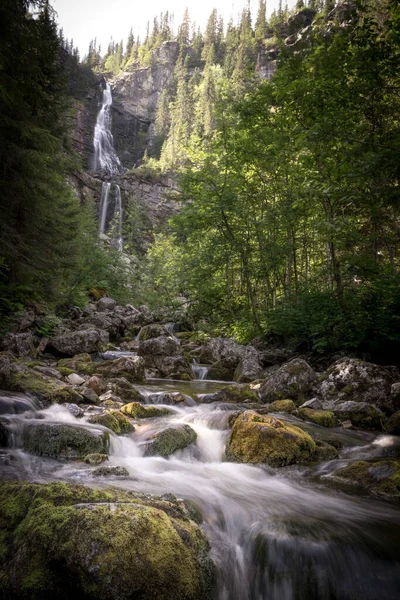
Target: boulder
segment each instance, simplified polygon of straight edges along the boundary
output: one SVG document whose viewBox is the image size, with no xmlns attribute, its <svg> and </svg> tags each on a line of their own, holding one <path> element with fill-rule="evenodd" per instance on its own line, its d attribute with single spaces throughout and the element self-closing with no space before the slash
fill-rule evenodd
<svg viewBox="0 0 400 600">
<path fill-rule="evenodd" d="M 385 460 L 375 462 L 357 461 L 336 471 L 333 477 L 353 486 L 359 487 L 369 491 L 373 495 L 383 498 L 396 499 L 400 499 L 400 461 L 396 460 Z"/>
<path fill-rule="evenodd" d="M 81 408 L 76 404 L 69 403 L 64 405 L 67 410 L 76 418 L 80 418 L 84 416 L 84 410 Z"/>
<path fill-rule="evenodd" d="M 386 422 L 384 427 L 387 432 L 392 434 L 399 435 L 400 435 L 400 411 L 398 411 L 392 415 L 391 416 Z"/>
<path fill-rule="evenodd" d="M 247 354 L 250 356 L 255 356 L 253 352 L 258 352 L 253 348 L 238 344 L 231 339 L 223 338 L 212 338 L 205 343 L 199 354 L 199 362 L 205 364 L 211 364 L 218 363 L 221 367 L 234 371 L 243 357 Z"/>
<path fill-rule="evenodd" d="M 184 395 L 179 392 L 163 392 L 159 393 L 151 394 L 149 397 L 150 402 L 154 404 L 161 404 L 170 405 L 183 404 L 188 402 L 189 397 Z M 194 405 L 196 403 L 193 401 Z"/>
<path fill-rule="evenodd" d="M 249 410 L 238 416 L 234 423 L 226 450 L 227 457 L 231 460 L 247 463 L 265 463 L 273 467 L 279 467 L 311 460 L 316 450 L 316 445 L 313 439 L 301 429 L 291 424 L 286 423 L 271 416 L 264 416 Z"/>
<path fill-rule="evenodd" d="M 101 425 L 109 429 L 115 433 L 120 434 L 129 433 L 134 431 L 134 427 L 127 418 L 122 412 L 117 411 L 109 412 L 92 416 L 88 419 L 89 423 Z"/>
<path fill-rule="evenodd" d="M 165 356 L 169 357 L 178 355 L 182 353 L 179 341 L 169 336 L 168 331 L 166 336 L 154 337 L 140 342 L 140 344 L 138 352 L 139 356 Z"/>
<path fill-rule="evenodd" d="M 62 375 L 61 372 L 56 369 L 50 367 L 46 365 L 37 365 L 33 367 L 35 371 L 36 371 L 48 377 L 52 377 L 58 379 L 62 379 Z"/>
<path fill-rule="evenodd" d="M 83 353 L 90 353 L 99 351 L 101 349 L 101 345 L 109 342 L 109 334 L 105 331 L 94 329 L 85 329 L 87 330 L 73 331 L 69 331 L 59 335 L 50 339 L 49 344 L 55 351 L 63 355 L 72 356 Z"/>
<path fill-rule="evenodd" d="M 96 366 L 96 372 L 108 378 L 114 378 L 123 377 L 130 381 L 141 382 L 145 380 L 145 364 L 143 358 L 136 356 L 122 356 L 119 358 L 114 360 L 106 361 L 97 365 Z"/>
<path fill-rule="evenodd" d="M 146 398 L 135 388 L 133 384 L 128 381 L 125 377 L 117 377 L 119 378 L 114 378 L 108 381 L 108 386 L 113 393 L 120 397 L 123 402 L 145 402 Z"/>
<path fill-rule="evenodd" d="M 82 397 L 72 386 L 52 377 L 48 377 L 32 369 L 24 367 L 10 375 L 5 383 L 6 387 L 11 390 L 25 392 L 32 394 L 41 400 L 47 405 L 53 403 L 74 403 L 78 404 L 84 401 Z"/>
<path fill-rule="evenodd" d="M 43 456 L 74 459 L 83 458 L 87 455 L 93 453 L 108 454 L 109 439 L 107 434 L 99 430 L 89 429 L 82 426 L 76 426 L 67 424 L 53 423 L 43 423 L 37 422 L 26 425 L 23 432 L 23 444 L 24 450 L 32 454 Z"/>
<path fill-rule="evenodd" d="M 127 415 L 136 419 L 146 418 L 150 418 L 159 417 L 172 414 L 171 410 L 158 408 L 151 406 L 144 406 L 138 402 L 132 402 L 125 405 L 121 408 L 121 413 Z"/>
<path fill-rule="evenodd" d="M 100 298 L 96 303 L 96 308 L 98 312 L 111 312 L 115 309 L 116 305 L 116 304 L 115 300 L 109 297 L 105 297 Z"/>
<path fill-rule="evenodd" d="M 35 346 L 37 344 L 38 340 L 34 334 L 30 331 L 26 332 L 20 333 L 9 333 L 2 338 L 2 344 L 3 350 L 10 352 L 19 357 L 30 356 L 35 356 L 36 353 Z"/>
<path fill-rule="evenodd" d="M 119 477 L 128 478 L 130 473 L 123 467 L 117 466 L 102 466 L 92 471 L 92 476 L 97 477 Z"/>
<path fill-rule="evenodd" d="M 89 379 L 85 384 L 86 387 L 91 389 L 95 392 L 97 396 L 100 396 L 107 389 L 107 385 L 105 381 L 101 378 L 97 376 L 93 376 L 89 378 Z"/>
<path fill-rule="evenodd" d="M 61 373 L 67 377 L 74 372 L 84 374 L 84 375 L 91 374 L 95 366 L 89 353 L 84 353 L 82 354 L 76 355 L 71 358 L 60 359 L 57 364 L 57 368 Z"/>
<path fill-rule="evenodd" d="M 153 439 L 147 445 L 145 451 L 145 456 L 160 456 L 165 457 L 171 455 L 176 451 L 185 448 L 190 444 L 196 441 L 197 435 L 195 431 L 190 426 L 185 424 L 166 429 L 154 435 Z"/>
<path fill-rule="evenodd" d="M 85 403 L 97 406 L 100 404 L 100 399 L 99 397 L 93 389 L 89 387 L 83 387 L 79 389 Z"/>
<path fill-rule="evenodd" d="M 349 401 L 335 404 L 333 411 L 336 417 L 341 421 L 350 421 L 354 427 L 368 429 L 382 429 L 385 418 L 385 414 L 373 405 L 365 402 L 360 402 Z"/>
<path fill-rule="evenodd" d="M 309 408 L 300 408 L 297 414 L 302 418 L 324 427 L 333 427 L 337 426 L 337 421 L 333 412 L 329 411 L 321 410 L 316 410 Z"/>
<path fill-rule="evenodd" d="M 391 397 L 391 388 L 396 375 L 392 368 L 383 367 L 354 358 L 345 358 L 339 360 L 324 373 L 315 388 L 316 395 L 325 403 L 333 402 L 336 404 L 347 401 L 368 403 L 376 406 L 380 409 L 389 414 L 395 410 Z"/>
<path fill-rule="evenodd" d="M 248 383 L 255 380 L 260 377 L 262 371 L 262 367 L 259 360 L 259 354 L 255 348 L 251 347 L 247 347 L 243 355 L 240 359 L 238 364 L 235 370 L 233 379 L 239 383 Z"/>
<path fill-rule="evenodd" d="M 260 394 L 263 402 L 271 402 L 282 399 L 292 399 L 298 403 L 304 400 L 306 396 L 311 389 L 313 384 L 317 379 L 315 371 L 302 359 L 293 359 L 275 371 L 260 388 Z"/>
<path fill-rule="evenodd" d="M 96 465 L 101 464 L 106 461 L 108 460 L 108 456 L 106 454 L 94 453 L 86 456 L 83 460 L 86 463 L 92 465 Z"/>
<path fill-rule="evenodd" d="M 386 405 L 391 413 L 396 412 L 400 410 L 400 382 L 395 382 L 391 387 L 390 395 L 388 401 Z"/>
<path fill-rule="evenodd" d="M 184 502 L 169 498 L 168 500 L 110 489 L 97 490 L 78 485 L 55 483 L 46 485 L 11 482 L 0 485 L 0 526 L 2 533 L 2 564 L 0 568 L 3 597 L 8 598 L 21 597 L 21 589 L 25 598 L 84 598 L 88 600 L 129 600 L 136 598 L 159 600 L 211 600 L 214 596 L 215 568 L 209 556 L 209 545 L 199 526 L 192 520 L 193 511 Z"/>
<path fill-rule="evenodd" d="M 223 388 L 215 394 L 206 394 L 200 397 L 203 403 L 221 402 L 224 403 L 232 403 L 236 404 L 243 403 L 259 403 L 260 401 L 258 394 L 249 388 L 251 387 L 247 385 L 230 385 Z"/>
<path fill-rule="evenodd" d="M 192 380 L 194 377 L 191 365 L 185 356 L 168 356 L 166 357 L 153 357 L 152 366 L 154 366 L 158 369 L 158 373 L 161 377 L 166 378 L 182 380 Z"/>
<path fill-rule="evenodd" d="M 278 400 L 273 402 L 268 406 L 268 410 L 272 412 L 277 412 L 292 413 L 296 410 L 296 406 L 294 402 L 292 400 L 286 399 L 288 400 Z"/>
<path fill-rule="evenodd" d="M 164 336 L 172 338 L 173 337 L 169 332 L 163 325 L 156 323 L 150 324 L 141 328 L 139 335 L 139 341 L 142 342 L 152 339 L 160 337 L 164 337 Z"/>
</svg>

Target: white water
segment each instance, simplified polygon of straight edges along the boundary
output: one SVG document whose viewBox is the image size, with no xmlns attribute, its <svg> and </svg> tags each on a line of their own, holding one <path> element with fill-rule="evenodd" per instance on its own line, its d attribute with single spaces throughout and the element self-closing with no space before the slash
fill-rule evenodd
<svg viewBox="0 0 400 600">
<path fill-rule="evenodd" d="M 122 172 L 123 168 L 115 151 L 114 146 L 113 137 L 111 131 L 111 114 L 112 98 L 111 85 L 106 80 L 106 86 L 103 92 L 102 105 L 97 117 L 94 133 L 93 146 L 94 144 L 94 153 L 93 170 L 103 176 L 109 178 L 114 178 Z M 102 185 L 102 192 L 100 204 L 100 220 L 99 232 L 100 236 L 111 234 L 112 244 L 116 246 L 121 252 L 123 247 L 122 236 L 123 213 L 120 186 L 114 182 L 104 181 Z"/>
<path fill-rule="evenodd" d="M 212 545 L 212 556 L 219 569 L 217 599 L 225 600 L 395 600 L 399 589 L 400 513 L 396 507 L 374 500 L 348 496 L 335 489 L 329 489 L 304 477 L 306 470 L 297 468 L 277 470 L 255 466 L 226 462 L 224 449 L 229 432 L 228 423 L 230 412 L 217 405 L 167 406 L 174 412 L 171 416 L 137 422 L 135 434 L 123 436 L 111 435 L 110 464 L 126 467 L 131 479 L 104 479 L 100 482 L 91 477 L 91 468 L 75 462 L 69 463 L 35 457 L 16 450 L 14 469 L 20 469 L 19 477 L 48 481 L 58 479 L 96 485 L 111 485 L 130 490 L 157 494 L 170 493 L 196 503 L 204 518 L 203 528 Z M 155 432 L 182 423 L 189 424 L 197 433 L 197 442 L 168 458 L 143 456 L 146 443 Z M 357 458 L 356 447 L 362 455 L 371 446 L 386 453 L 397 439 L 392 436 L 379 436 L 375 442 L 355 435 L 352 459 Z M 54 406 L 37 414 L 36 418 L 88 426 L 83 419 L 75 419 L 63 406 Z M 21 424 L 33 414 L 9 416 Z M 333 470 L 329 463 L 325 463 L 326 471 Z M 347 463 L 344 456 L 340 462 Z"/>
</svg>

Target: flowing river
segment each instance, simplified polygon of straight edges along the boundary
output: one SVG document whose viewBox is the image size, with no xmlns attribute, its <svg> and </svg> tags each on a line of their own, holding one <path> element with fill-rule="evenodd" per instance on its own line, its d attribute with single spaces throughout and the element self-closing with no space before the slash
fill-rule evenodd
<svg viewBox="0 0 400 600">
<path fill-rule="evenodd" d="M 310 467 L 290 467 L 278 469 L 226 462 L 224 450 L 229 433 L 229 417 L 234 406 L 213 404 L 198 404 L 188 399 L 185 406 L 167 406 L 174 413 L 166 417 L 139 421 L 134 433 L 121 436 L 111 435 L 110 465 L 125 467 L 130 477 L 93 478 L 92 469 L 83 463 L 41 458 L 21 451 L 21 431 L 33 419 L 70 423 L 93 429 L 103 428 L 87 423 L 86 417 L 76 419 L 65 407 L 56 405 L 42 411 L 29 396 L 7 392 L 1 394 L 0 411 L 13 429 L 12 447 L 2 453 L 2 478 L 47 482 L 60 480 L 100 487 L 111 486 L 159 495 L 168 493 L 192 501 L 204 516 L 203 528 L 211 544 L 213 558 L 218 568 L 218 584 L 216 596 L 217 600 L 398 600 L 400 588 L 400 510 L 395 504 L 349 494 L 328 478 L 329 474 L 350 459 L 398 455 L 399 437 L 333 430 L 344 446 L 339 459 Z M 189 424 L 197 433 L 197 442 L 167 458 L 143 456 L 145 441 L 155 432 L 179 423 Z M 171 381 L 155 381 L 140 389 L 143 393 L 180 390 L 188 394 L 215 390 L 227 384 L 200 381 L 183 384 Z"/>
</svg>

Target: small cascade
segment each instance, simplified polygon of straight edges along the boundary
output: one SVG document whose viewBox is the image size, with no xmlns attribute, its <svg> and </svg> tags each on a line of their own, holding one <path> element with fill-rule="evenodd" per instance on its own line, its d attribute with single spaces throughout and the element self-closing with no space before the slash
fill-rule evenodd
<svg viewBox="0 0 400 600">
<path fill-rule="evenodd" d="M 207 376 L 209 369 L 209 367 L 204 365 L 199 364 L 198 360 L 194 357 L 192 364 L 192 369 L 194 376 L 196 380 L 205 380 Z"/>
<path fill-rule="evenodd" d="M 106 86 L 103 92 L 102 105 L 97 117 L 93 140 L 94 152 L 93 170 L 102 176 L 113 179 L 123 172 L 123 168 L 117 155 L 114 148 L 113 137 L 111 131 L 111 115 L 112 95 L 110 82 L 106 81 Z M 99 214 L 99 231 L 100 237 L 108 234 L 111 238 L 111 244 L 121 252 L 123 248 L 122 232 L 123 216 L 122 202 L 120 186 L 113 181 L 104 181 L 102 185 L 102 191 Z"/>
</svg>

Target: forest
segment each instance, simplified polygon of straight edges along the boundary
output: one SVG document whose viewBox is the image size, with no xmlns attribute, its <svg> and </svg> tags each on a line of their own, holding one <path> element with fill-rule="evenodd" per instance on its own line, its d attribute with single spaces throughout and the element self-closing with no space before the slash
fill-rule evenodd
<svg viewBox="0 0 400 600">
<path fill-rule="evenodd" d="M 261 0 L 254 25 L 247 5 L 238 22 L 225 24 L 214 9 L 203 32 L 191 22 L 188 10 L 175 33 L 169 12 L 156 17 L 143 42 L 130 35 L 126 43 L 111 41 L 103 56 L 94 39 L 82 61 L 73 45 L 58 31 L 49 2 L 5 1 L 2 6 L 1 70 L 1 212 L 0 281 L 2 314 L 6 315 L 31 302 L 43 302 L 51 313 L 68 304 L 83 304 L 90 289 L 100 288 L 134 301 L 175 310 L 184 302 L 188 319 L 208 330 L 244 341 L 259 336 L 321 355 L 344 349 L 381 362 L 390 361 L 400 345 L 399 217 L 399 6 L 393 0 L 359 0 L 349 3 L 299 1 L 293 12 L 281 6 L 267 19 L 265 1 Z M 179 50 L 172 88 L 161 93 L 155 117 L 156 138 L 135 170 L 151 179 L 165 172 L 179 183 L 181 210 L 155 238 L 147 253 L 136 257 L 140 267 L 128 270 L 119 253 L 98 241 L 96 206 L 80 204 L 68 182 L 69 175 L 85 168 L 80 157 L 72 151 L 68 127 L 74 102 L 99 73 L 113 79 L 125 71 L 150 68 L 164 42 L 177 42 Z M 273 76 L 259 77 L 261 54 L 276 56 Z M 125 254 L 135 252 L 129 241 L 133 219 L 125 223 Z"/>
</svg>

